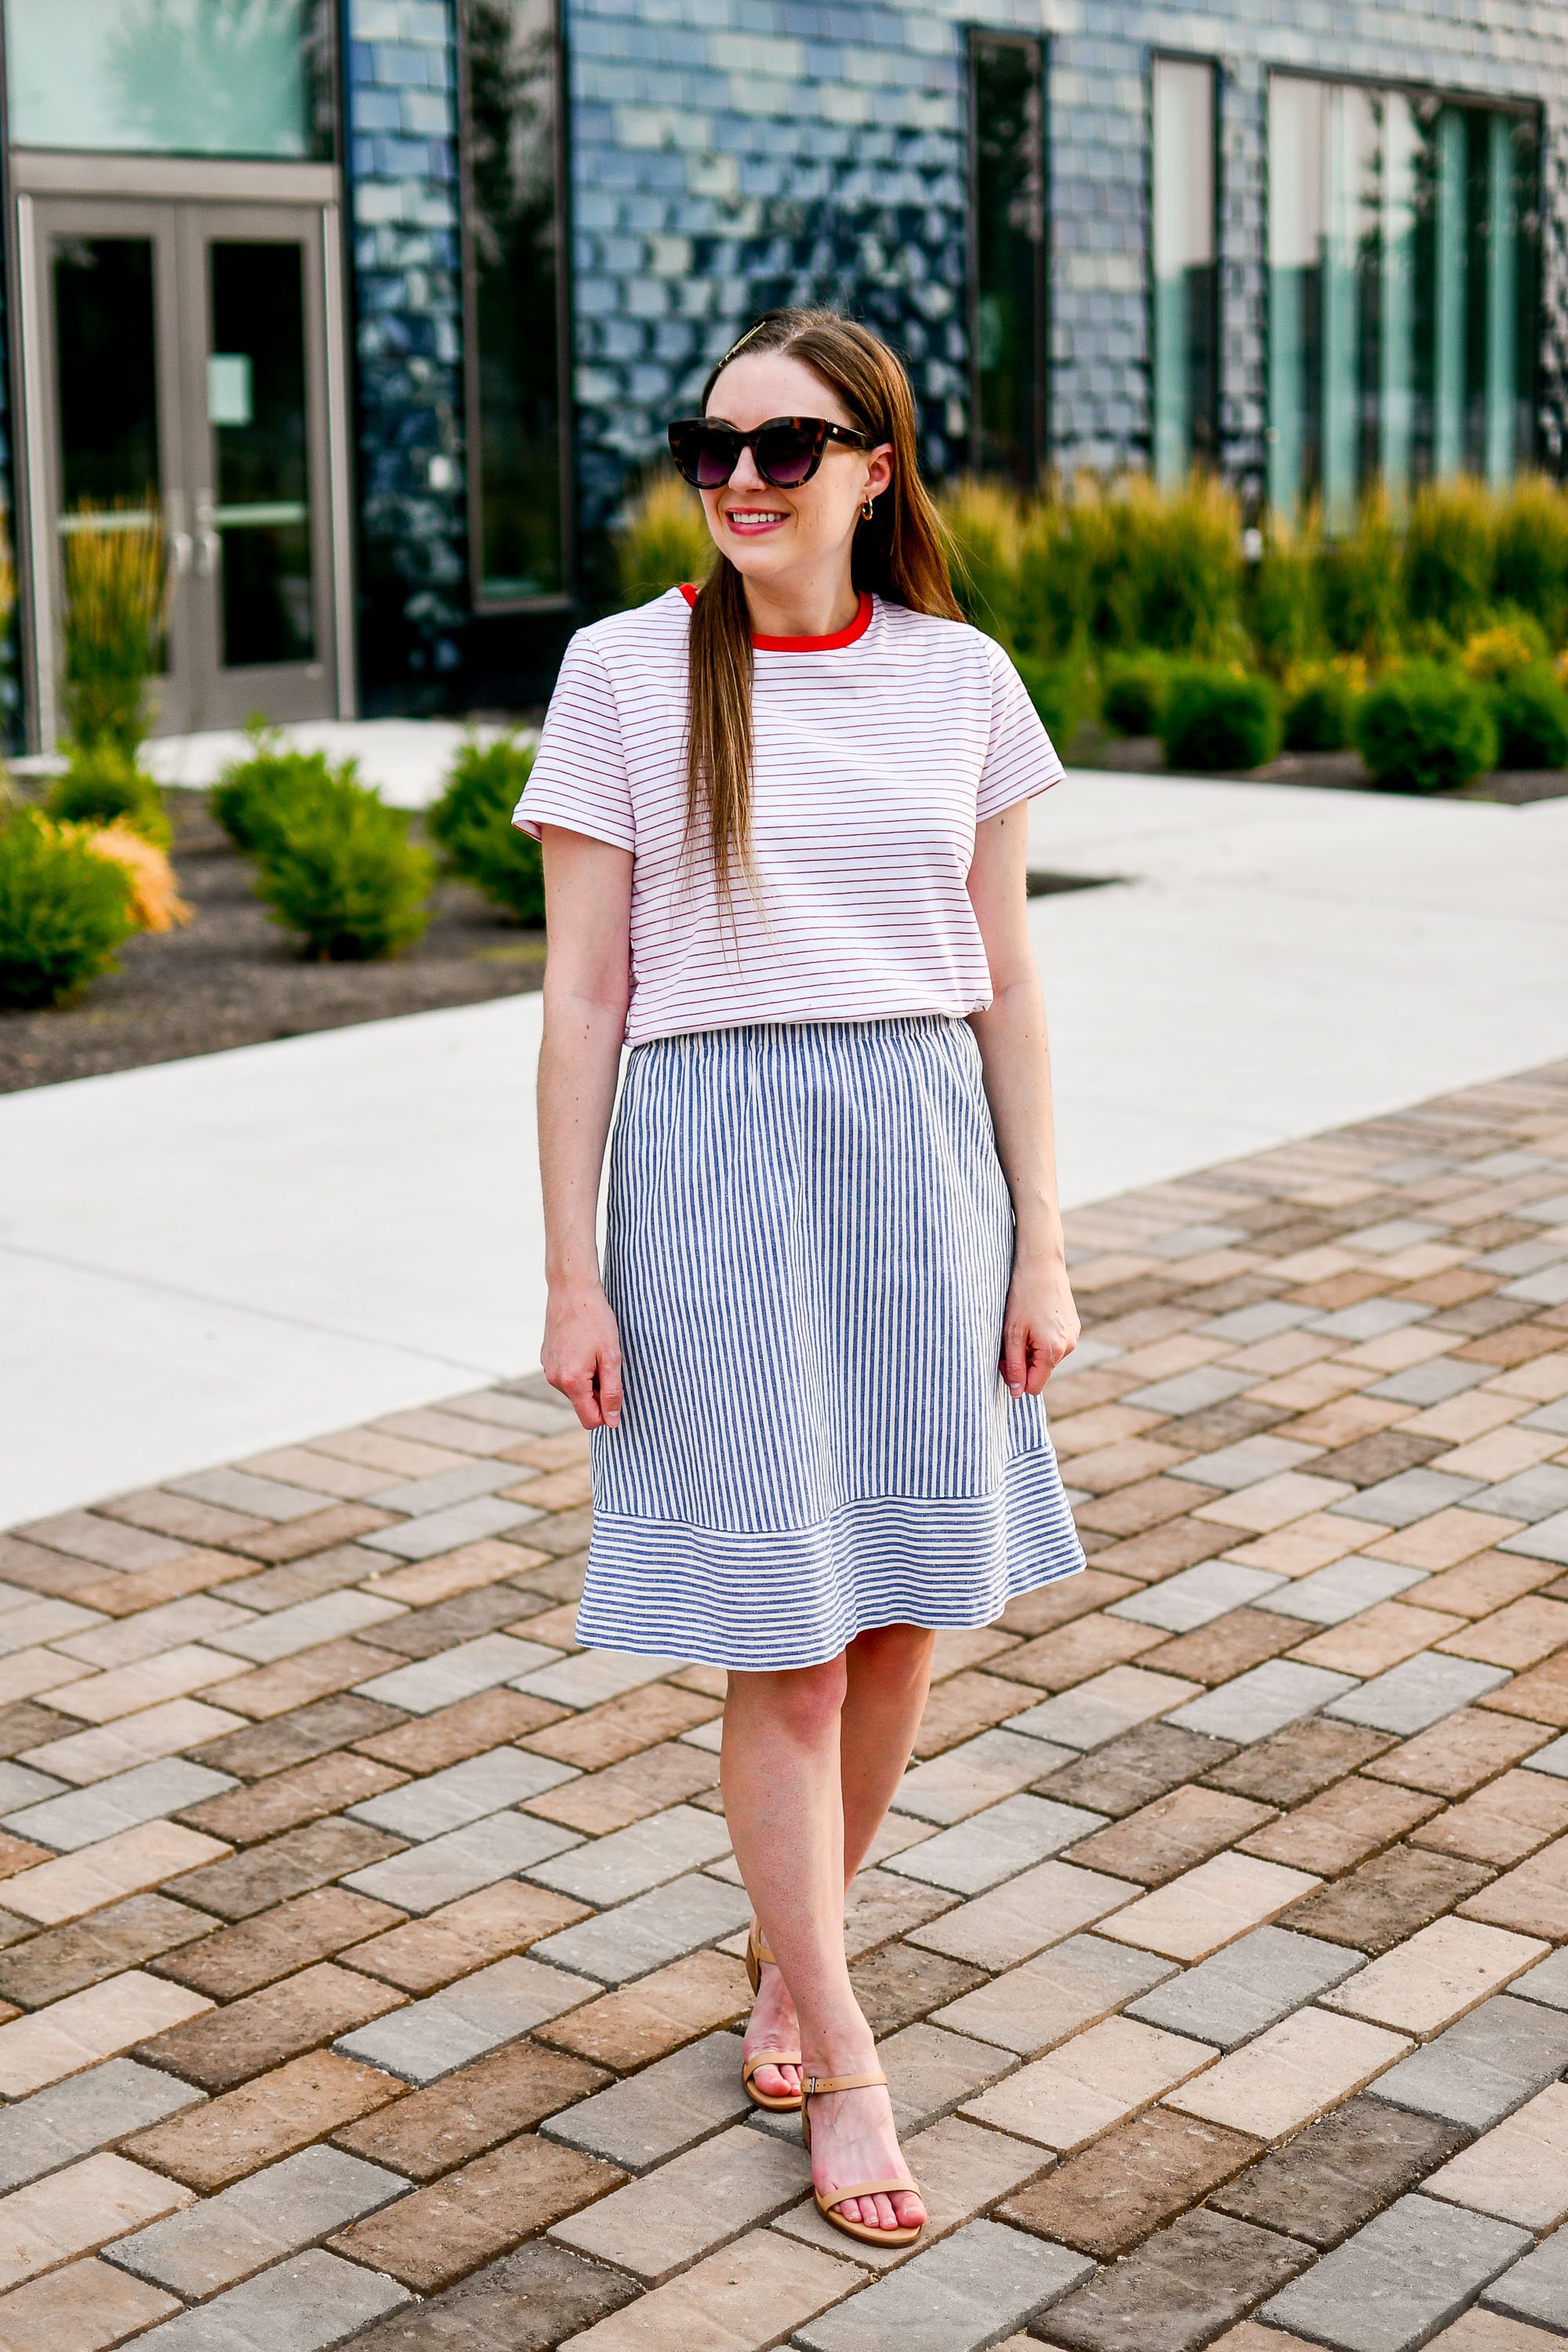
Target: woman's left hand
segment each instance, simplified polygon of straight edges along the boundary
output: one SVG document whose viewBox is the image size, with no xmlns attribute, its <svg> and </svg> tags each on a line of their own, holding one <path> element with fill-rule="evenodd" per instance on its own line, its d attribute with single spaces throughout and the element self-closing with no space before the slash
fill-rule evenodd
<svg viewBox="0 0 1568 2352">
<path fill-rule="evenodd" d="M 1016 1267 L 1010 1283 L 1005 1312 L 1001 1371 L 1012 1397 L 1040 1394 L 1055 1369 L 1077 1344 L 1081 1328 L 1065 1265 L 1058 1258 L 1032 1267 Z"/>
</svg>

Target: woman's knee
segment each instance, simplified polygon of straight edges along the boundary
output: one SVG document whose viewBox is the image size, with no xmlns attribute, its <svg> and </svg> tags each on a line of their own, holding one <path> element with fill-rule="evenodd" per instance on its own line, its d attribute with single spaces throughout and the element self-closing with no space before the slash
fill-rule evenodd
<svg viewBox="0 0 1568 2352">
<path fill-rule="evenodd" d="M 728 1723 L 765 1720 L 794 1737 L 812 1740 L 835 1731 L 848 1685 L 846 1660 L 840 1656 L 813 1666 L 774 1673 L 731 1673 L 726 1714 Z"/>
<path fill-rule="evenodd" d="M 882 1681 L 914 1681 L 925 1674 L 929 1668 L 935 1636 L 929 1629 L 905 1624 L 893 1624 L 869 1629 L 857 1637 L 848 1654 L 854 1672 L 870 1674 Z"/>
</svg>

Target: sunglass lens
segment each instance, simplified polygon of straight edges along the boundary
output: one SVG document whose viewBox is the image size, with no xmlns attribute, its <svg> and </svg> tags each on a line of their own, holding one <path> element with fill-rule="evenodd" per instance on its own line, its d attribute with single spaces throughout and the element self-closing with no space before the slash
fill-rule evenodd
<svg viewBox="0 0 1568 2352">
<path fill-rule="evenodd" d="M 757 436 L 754 450 L 758 470 L 768 483 L 780 488 L 797 488 L 811 477 L 819 452 L 816 434 L 805 425 L 792 421 L 770 425 Z"/>
<path fill-rule="evenodd" d="M 724 428 L 699 420 L 684 420 L 669 425 L 668 437 L 672 456 L 679 474 L 691 485 L 706 490 L 719 487 L 728 480 L 739 456 L 732 437 Z"/>
</svg>

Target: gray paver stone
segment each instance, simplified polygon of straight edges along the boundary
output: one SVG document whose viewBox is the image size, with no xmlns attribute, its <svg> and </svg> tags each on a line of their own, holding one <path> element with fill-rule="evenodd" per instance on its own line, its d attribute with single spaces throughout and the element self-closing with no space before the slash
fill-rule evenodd
<svg viewBox="0 0 1568 2352">
<path fill-rule="evenodd" d="M 1402 2198 L 1264 2305 L 1259 2316 L 1265 2325 L 1300 2332 L 1347 2352 L 1411 2352 L 1465 2308 L 1531 2242 L 1527 2231 L 1413 2193 Z"/>
<path fill-rule="evenodd" d="M 1052 1859 L 908 1932 L 908 1941 L 996 1972 L 1011 1968 L 1137 1898 L 1144 1890 L 1130 1882 Z"/>
<path fill-rule="evenodd" d="M 745 1926 L 751 1916 L 750 1903 L 742 1889 L 700 1873 L 691 1873 L 608 1911 L 555 1932 L 531 1948 L 534 1954 L 560 1968 L 590 1975 L 611 1986 L 627 1982 Z"/>
<path fill-rule="evenodd" d="M 242 2179 L 226 2190 L 118 2241 L 104 2250 L 106 2259 L 191 2301 L 205 2297 L 325 2237 L 329 2232 L 405 2193 L 410 2184 L 395 2172 L 328 2147 L 313 2147 Z"/>
<path fill-rule="evenodd" d="M 1018 2329 L 1084 2280 L 1095 2268 L 1089 2258 L 984 2219 L 970 2223 L 795 2332 L 792 2342 L 805 2352 L 976 2352 Z"/>
<path fill-rule="evenodd" d="M 1057 1765 L 1070 1762 L 1075 1752 L 1065 1748 L 1053 1752 L 1046 1743 L 1003 1730 L 991 1729 L 907 1771 L 893 1799 L 893 1810 L 943 1826 L 952 1824 L 1037 1780 Z"/>
<path fill-rule="evenodd" d="M 597 1993 L 598 1985 L 516 1954 L 490 1964 L 432 1996 L 395 2011 L 339 2039 L 333 2046 L 341 2053 L 416 2083 L 428 2083 Z"/>
<path fill-rule="evenodd" d="M 1533 2322 L 1561 2334 L 1568 2331 L 1568 2231 L 1562 2230 L 1498 2278 L 1482 2297 L 1483 2304 L 1527 2323 Z"/>
<path fill-rule="evenodd" d="M 796 2201 L 810 2181 L 810 2160 L 798 2137 L 798 2121 L 795 2138 L 781 2140 L 740 2125 L 689 2149 L 556 2225 L 551 2237 L 582 2252 L 629 2271 L 651 2287 L 759 2222 L 769 2221 Z"/>
<path fill-rule="evenodd" d="M 718 2031 L 559 2113 L 542 2126 L 544 2133 L 638 2174 L 749 2114 L 750 2103 L 741 2084 L 742 2039 L 737 2033 Z"/>
<path fill-rule="evenodd" d="M 681 1662 L 676 1659 L 587 1649 L 539 1668 L 521 1673 L 512 1686 L 529 1694 L 579 1710 L 593 1706 L 676 1670 Z"/>
<path fill-rule="evenodd" d="M 1088 2352 L 1194 2352 L 1311 2261 L 1310 2250 L 1289 2237 L 1203 2208 L 1159 2231 L 1131 2253 L 1108 2267 L 1046 2315 L 1037 2331 L 1049 2341 Z"/>
<path fill-rule="evenodd" d="M 421 1517 L 479 1496 L 494 1494 L 501 1487 L 518 1483 L 518 1465 L 491 1458 L 480 1457 L 422 1477 L 400 1481 L 369 1494 L 364 1498 L 372 1507 Z"/>
<path fill-rule="evenodd" d="M 1380 1337 L 1429 1317 L 1435 1310 L 1427 1306 L 1380 1297 L 1375 1297 L 1309 1321 L 1309 1328 L 1325 1336 L 1360 1343 Z"/>
<path fill-rule="evenodd" d="M 1561 2075 L 1568 2061 L 1568 2014 L 1503 1993 L 1485 2002 L 1378 2077 L 1370 2095 L 1415 2111 L 1441 2116 L 1480 2131 L 1489 2127 Z"/>
<path fill-rule="evenodd" d="M 515 1806 L 577 1775 L 574 1768 L 513 1747 L 500 1747 L 348 1808 L 348 1816 L 415 1841 L 426 1841 L 500 1810 Z"/>
<path fill-rule="evenodd" d="M 280 1524 L 333 1506 L 339 1498 L 324 1492 L 306 1489 L 226 1466 L 164 1482 L 170 1492 Z"/>
<path fill-rule="evenodd" d="M 1374 1385 L 1366 1393 L 1373 1397 L 1421 1406 L 1433 1406 L 1469 1388 L 1487 1376 L 1487 1366 L 1461 1362 L 1452 1358 L 1437 1357 L 1410 1367 Z"/>
<path fill-rule="evenodd" d="M 15 1834 L 64 1851 L 73 1851 L 195 1804 L 238 1785 L 233 1777 L 175 1757 L 136 1767 L 80 1790 L 53 1796 L 7 1815 L 3 1826 Z"/>
<path fill-rule="evenodd" d="M 484 1496 L 375 1531 L 361 1538 L 366 1547 L 410 1560 L 425 1559 L 468 1543 L 500 1534 L 540 1517 L 537 1508 L 502 1500 L 499 1496 Z"/>
<path fill-rule="evenodd" d="M 1546 1462 L 1486 1489 L 1471 1507 L 1508 1517 L 1539 1523 L 1568 1511 L 1568 1468 Z"/>
<path fill-rule="evenodd" d="M 1506 1538 L 1497 1546 L 1498 1549 L 1568 1565 L 1568 1510 L 1564 1510 Z"/>
<path fill-rule="evenodd" d="M 1537 1750 L 1534 1754 L 1521 1759 L 1521 1769 L 1543 1772 L 1559 1778 L 1568 1778 L 1568 1735 L 1564 1735 Z"/>
<path fill-rule="evenodd" d="M 182 2313 L 135 2339 L 144 2352 L 327 2352 L 384 2313 L 410 2300 L 407 2291 L 389 2278 L 317 2249 L 285 2262 L 192 2311 Z"/>
<path fill-rule="evenodd" d="M 891 1858 L 883 1865 L 892 1872 L 967 1895 L 982 1892 L 1108 1824 L 1106 1815 L 1023 1793 L 1010 1798 Z"/>
<path fill-rule="evenodd" d="M 1077 1935 L 933 2012 L 931 2022 L 996 2044 L 1029 2058 L 1091 2024 L 1177 1973 L 1177 1964 L 1152 1953 L 1089 1935 Z"/>
<path fill-rule="evenodd" d="M 583 1843 L 578 1834 L 532 1816 L 505 1810 L 408 1848 L 343 1878 L 342 1884 L 360 1893 L 418 1914 L 427 1912 Z"/>
<path fill-rule="evenodd" d="M 718 1860 L 729 1852 L 729 1832 L 721 1816 L 688 1804 L 677 1804 L 623 1829 L 587 1842 L 577 1841 L 575 1852 L 530 1866 L 527 1874 L 557 1891 L 597 1906 L 616 1905 L 684 1874 Z"/>
<path fill-rule="evenodd" d="M 1279 1589 L 1265 1596 L 1254 1605 L 1277 1614 L 1297 1617 L 1325 1627 L 1336 1624 L 1426 1580 L 1426 1571 L 1354 1556 L 1331 1564 L 1299 1580 L 1282 1580 Z"/>
<path fill-rule="evenodd" d="M 1306 1465 L 1322 1453 L 1322 1447 L 1261 1433 L 1197 1456 L 1173 1467 L 1170 1475 L 1236 1492 L 1268 1478 Z"/>
<path fill-rule="evenodd" d="M 330 1640 L 369 1633 L 374 1626 L 407 1613 L 404 1604 L 353 1590 L 338 1589 L 250 1619 L 248 1622 L 206 1636 L 211 1645 L 259 1664 L 272 1663 Z"/>
<path fill-rule="evenodd" d="M 1121 1403 L 1174 1416 L 1201 1412 L 1227 1400 L 1253 1383 L 1253 1374 L 1228 1370 L 1217 1365 L 1203 1365 L 1130 1392 L 1121 1400 Z"/>
<path fill-rule="evenodd" d="M 1204 1562 L 1110 1606 L 1107 1614 L 1153 1625 L 1175 1633 L 1191 1631 L 1237 1606 L 1253 1605 L 1287 1581 L 1282 1577 L 1235 1562 L 1217 1559 Z"/>
<path fill-rule="evenodd" d="M 357 1694 L 422 1716 L 499 1684 L 559 1655 L 542 1644 L 496 1633 L 481 1636 L 403 1667 L 395 1668 L 357 1686 Z"/>
<path fill-rule="evenodd" d="M 1251 1669 L 1174 1711 L 1168 1719 L 1179 1727 L 1247 1746 L 1319 1709 L 1354 1687 L 1353 1677 L 1285 1659 L 1274 1659 Z"/>
<path fill-rule="evenodd" d="M 1142 1723 L 1165 1714 L 1196 1694 L 1196 1685 L 1175 1677 L 1153 1673 L 1132 1666 L 1120 1666 L 1097 1675 L 1007 1720 L 1009 1730 L 1079 1750 L 1093 1749 Z"/>
<path fill-rule="evenodd" d="M 1365 1963 L 1358 1952 L 1275 1927 L 1264 1927 L 1155 1988 L 1131 2005 L 1128 2013 L 1136 2020 L 1232 2050 L 1353 1974 Z"/>
<path fill-rule="evenodd" d="M 1510 1678 L 1510 1670 L 1426 1651 L 1363 1683 L 1325 1708 L 1325 1715 L 1408 1737 L 1465 1706 Z"/>
<path fill-rule="evenodd" d="M 1509 1991 L 1521 1998 L 1539 2002 L 1557 2010 L 1568 2010 L 1568 1947 L 1556 1951 L 1515 1979 Z"/>
<path fill-rule="evenodd" d="M 1333 1515 L 1374 1521 L 1399 1528 L 1462 1503 L 1478 1491 L 1483 1482 L 1448 1473 L 1419 1468 L 1409 1470 L 1365 1488 L 1329 1507 Z"/>
<path fill-rule="evenodd" d="M 354 2338 L 352 2352 L 541 2352 L 571 2340 L 638 2294 L 633 2282 L 543 2240 L 535 2240 L 470 2274 L 452 2288 L 390 2313 Z"/>
<path fill-rule="evenodd" d="M 55 1777 L 13 1761 L 0 1762 L 0 1805 L 9 1810 L 33 1806 L 47 1798 L 65 1792 L 68 1784 Z"/>
<path fill-rule="evenodd" d="M 114 2058 L 0 2110 L 0 2191 L 8 2191 L 195 2104 L 205 2104 L 203 2093 L 166 2074 L 126 2058 Z"/>
</svg>

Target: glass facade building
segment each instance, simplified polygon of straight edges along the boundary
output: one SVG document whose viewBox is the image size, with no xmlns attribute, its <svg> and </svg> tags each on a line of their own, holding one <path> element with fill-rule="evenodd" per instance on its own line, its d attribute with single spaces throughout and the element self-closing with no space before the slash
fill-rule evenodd
<svg viewBox="0 0 1568 2352">
<path fill-rule="evenodd" d="M 75 531 L 159 530 L 172 590 L 159 725 L 170 730 L 373 711 L 531 707 L 546 692 L 566 634 L 606 601 L 614 520 L 712 362 L 756 311 L 782 302 L 834 302 L 886 332 L 910 364 L 929 468 L 1029 483 L 1082 469 L 1146 468 L 1168 485 L 1214 467 L 1258 509 L 1320 505 L 1331 530 L 1376 480 L 1398 501 L 1426 478 L 1568 466 L 1568 176 L 1542 165 L 1568 149 L 1568 21 L 1518 0 L 1458 0 L 1438 27 L 1380 0 L 1321 0 L 1309 26 L 1269 0 L 1226 0 L 1200 20 L 1122 0 L 1046 30 L 1039 0 L 850 0 L 830 11 L 809 0 L 4 0 L 1 473 L 20 585 L 12 732 L 45 745 L 58 731 L 63 553 Z"/>
</svg>

